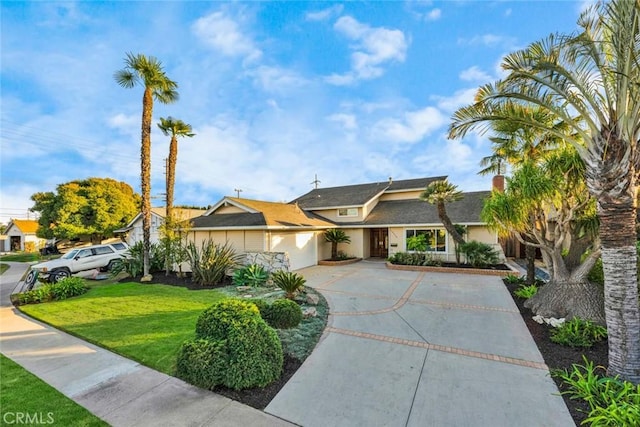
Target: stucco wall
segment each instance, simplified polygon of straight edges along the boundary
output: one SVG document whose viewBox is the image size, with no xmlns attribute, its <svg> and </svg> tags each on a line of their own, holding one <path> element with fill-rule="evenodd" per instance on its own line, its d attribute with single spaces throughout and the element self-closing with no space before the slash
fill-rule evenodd
<svg viewBox="0 0 640 427">
<path fill-rule="evenodd" d="M 338 217 L 338 209 L 335 208 L 323 210 L 313 210 L 313 214 L 314 213 L 332 221 L 337 222 L 345 223 L 350 222 L 359 222 L 363 221 L 362 207 L 358 207 L 358 215 L 351 217 L 342 216 Z"/>
<path fill-rule="evenodd" d="M 385 193 L 380 197 L 380 201 L 401 200 L 414 199 L 418 199 L 420 194 L 423 190 L 417 191 L 412 191 L 393 193 Z"/>
</svg>

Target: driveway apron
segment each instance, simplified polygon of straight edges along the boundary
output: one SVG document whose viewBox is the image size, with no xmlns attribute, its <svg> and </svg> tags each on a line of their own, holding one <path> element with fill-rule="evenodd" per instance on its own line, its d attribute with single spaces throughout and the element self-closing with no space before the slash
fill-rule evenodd
<svg viewBox="0 0 640 427">
<path fill-rule="evenodd" d="M 329 324 L 322 339 L 310 357 L 268 406 L 266 412 L 307 427 L 318 426 L 570 426 L 574 424 L 539 352 L 506 288 L 498 277 L 487 276 L 387 270 L 383 263 L 364 261 L 357 264 L 339 267 L 315 266 L 302 271 L 309 285 L 320 291 L 326 298 L 331 308 Z"/>
</svg>

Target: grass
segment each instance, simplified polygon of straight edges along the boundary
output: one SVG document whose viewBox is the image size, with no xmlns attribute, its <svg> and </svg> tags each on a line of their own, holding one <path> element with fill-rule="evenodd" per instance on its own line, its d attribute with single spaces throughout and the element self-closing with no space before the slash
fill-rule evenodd
<svg viewBox="0 0 640 427">
<path fill-rule="evenodd" d="M 155 369 L 170 375 L 174 374 L 176 355 L 183 341 L 193 338 L 196 321 L 201 312 L 215 302 L 227 296 L 215 290 L 190 291 L 184 288 L 162 285 L 142 285 L 137 283 L 96 284 L 84 295 L 63 301 L 21 306 L 20 310 L 31 316 Z"/>
<path fill-rule="evenodd" d="M 4 272 L 10 268 L 10 266 L 9 265 L 4 263 L 0 263 L 0 275 L 4 273 Z"/>
<path fill-rule="evenodd" d="M 37 252 L 18 252 L 11 254 L 0 256 L 0 261 L 15 262 L 25 262 L 42 261 L 59 258 L 62 255 L 52 255 L 42 256 Z"/>
<path fill-rule="evenodd" d="M 56 426 L 109 426 L 105 422 L 93 415 L 87 410 L 74 402 L 11 360 L 0 354 L 0 369 L 2 381 L 2 387 L 0 387 L 0 401 L 2 405 L 0 416 L 3 422 L 19 424 L 25 424 L 18 422 L 18 417 L 30 417 L 31 422 L 26 424 L 46 424 Z"/>
</svg>

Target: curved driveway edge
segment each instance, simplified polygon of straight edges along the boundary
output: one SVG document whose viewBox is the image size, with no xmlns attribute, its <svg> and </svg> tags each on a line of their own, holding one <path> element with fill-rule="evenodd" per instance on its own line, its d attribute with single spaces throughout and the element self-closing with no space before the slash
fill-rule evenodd
<svg viewBox="0 0 640 427">
<path fill-rule="evenodd" d="M 331 316 L 323 338 L 309 358 L 267 407 L 266 412 L 308 427 L 330 426 L 570 426 L 575 425 L 539 352 L 506 288 L 498 277 L 442 273 L 433 273 L 387 270 L 383 263 L 365 262 L 342 267 L 311 267 L 301 271 L 309 285 L 323 293 L 331 307 Z"/>
</svg>

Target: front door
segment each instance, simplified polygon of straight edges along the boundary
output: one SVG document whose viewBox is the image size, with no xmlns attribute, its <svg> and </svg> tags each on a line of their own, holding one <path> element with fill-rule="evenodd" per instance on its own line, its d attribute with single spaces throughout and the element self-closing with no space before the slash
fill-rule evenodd
<svg viewBox="0 0 640 427">
<path fill-rule="evenodd" d="M 388 228 L 380 228 L 378 229 L 371 229 L 370 234 L 370 256 L 373 257 L 388 258 Z"/>
</svg>

